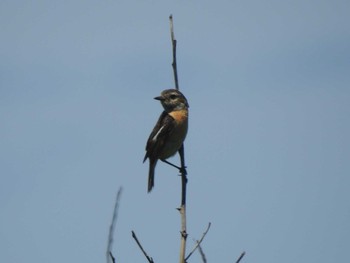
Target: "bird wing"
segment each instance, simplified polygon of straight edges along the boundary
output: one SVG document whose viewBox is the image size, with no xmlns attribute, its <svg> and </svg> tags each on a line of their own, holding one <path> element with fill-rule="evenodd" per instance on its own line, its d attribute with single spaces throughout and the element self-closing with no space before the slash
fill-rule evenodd
<svg viewBox="0 0 350 263">
<path fill-rule="evenodd" d="M 161 152 L 161 150 L 164 146 L 167 139 L 172 130 L 175 125 L 175 121 L 173 117 L 170 116 L 167 112 L 163 111 L 158 120 L 158 121 L 155 126 L 148 139 L 146 146 L 146 153 L 143 161 L 144 163 L 146 159 L 150 157 L 153 159 L 158 159 L 157 154 L 157 153 Z"/>
</svg>

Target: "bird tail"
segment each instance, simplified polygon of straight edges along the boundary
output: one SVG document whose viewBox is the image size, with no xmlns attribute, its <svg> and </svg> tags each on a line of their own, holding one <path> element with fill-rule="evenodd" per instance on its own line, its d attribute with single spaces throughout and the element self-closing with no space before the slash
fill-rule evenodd
<svg viewBox="0 0 350 263">
<path fill-rule="evenodd" d="M 148 192 L 149 194 L 154 186 L 154 179 L 155 169 L 157 161 L 156 159 L 155 161 L 150 159 L 149 171 L 148 184 Z"/>
</svg>

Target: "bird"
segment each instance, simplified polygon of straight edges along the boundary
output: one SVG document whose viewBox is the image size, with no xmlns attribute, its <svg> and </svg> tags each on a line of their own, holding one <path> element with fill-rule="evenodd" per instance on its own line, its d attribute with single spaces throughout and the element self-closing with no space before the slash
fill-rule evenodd
<svg viewBox="0 0 350 263">
<path fill-rule="evenodd" d="M 155 169 L 158 159 L 179 169 L 185 169 L 172 164 L 166 160 L 180 150 L 186 137 L 188 129 L 188 118 L 189 110 L 188 112 L 189 105 L 185 96 L 177 89 L 166 89 L 161 92 L 161 95 L 154 98 L 155 100 L 159 100 L 164 110 L 160 116 L 147 141 L 146 148 L 146 152 L 143 161 L 144 163 L 149 158 L 148 193 L 150 193 L 154 186 L 154 181 Z"/>
</svg>

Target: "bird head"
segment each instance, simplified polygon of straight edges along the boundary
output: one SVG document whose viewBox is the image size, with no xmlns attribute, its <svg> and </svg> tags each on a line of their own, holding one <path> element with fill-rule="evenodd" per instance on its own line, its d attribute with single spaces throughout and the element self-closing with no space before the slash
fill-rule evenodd
<svg viewBox="0 0 350 263">
<path fill-rule="evenodd" d="M 179 91 L 175 89 L 168 89 L 161 92 L 161 95 L 154 98 L 155 99 L 160 101 L 163 107 L 166 112 L 170 112 L 175 110 L 179 110 L 188 109 L 189 107 L 187 100 L 183 94 Z"/>
</svg>

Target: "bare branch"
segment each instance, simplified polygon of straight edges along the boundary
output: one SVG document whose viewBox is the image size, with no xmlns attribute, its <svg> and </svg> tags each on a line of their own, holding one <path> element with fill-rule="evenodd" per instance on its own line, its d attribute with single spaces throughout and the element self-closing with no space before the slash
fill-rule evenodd
<svg viewBox="0 0 350 263">
<path fill-rule="evenodd" d="M 239 263 L 244 256 L 245 255 L 245 251 L 243 251 L 237 260 L 236 263 Z"/>
<path fill-rule="evenodd" d="M 180 213 L 181 217 L 181 237 L 180 250 L 179 263 L 184 263 L 187 261 L 185 260 L 186 250 L 187 231 L 186 222 L 186 197 L 187 177 L 187 173 L 185 167 L 184 148 L 183 144 L 179 151 L 181 162 L 181 183 L 182 187 L 181 198 L 181 205 L 179 209 L 178 209 Z"/>
<path fill-rule="evenodd" d="M 201 246 L 199 244 L 198 248 L 202 259 L 203 263 L 207 263 L 206 257 L 203 250 Z"/>
<path fill-rule="evenodd" d="M 209 221 L 207 228 L 203 234 L 200 240 L 196 242 L 196 244 L 192 250 L 189 254 L 185 259 L 186 262 L 198 247 L 199 248 L 201 243 L 204 239 L 210 228 L 211 224 Z"/>
<path fill-rule="evenodd" d="M 177 40 L 175 39 L 173 23 L 173 18 L 171 14 L 169 17 L 170 23 L 171 39 L 172 43 L 173 59 L 172 65 L 174 74 L 175 87 L 178 91 L 179 89 L 178 77 L 177 70 L 176 54 L 176 50 Z"/>
<path fill-rule="evenodd" d="M 112 253 L 113 252 L 109 252 L 109 254 L 111 258 L 113 263 L 115 263 L 115 259 Z"/>
<path fill-rule="evenodd" d="M 154 263 L 153 258 L 148 256 L 148 255 L 143 248 L 141 244 L 136 236 L 135 232 L 133 230 L 132 232 L 132 236 L 136 242 L 143 253 L 144 255 L 147 259 L 149 263 Z"/>
<path fill-rule="evenodd" d="M 106 257 L 107 263 L 110 263 L 110 260 L 111 258 L 113 263 L 115 262 L 115 259 L 112 254 L 111 251 L 113 243 L 113 238 L 115 227 L 117 221 L 119 205 L 122 192 L 122 187 L 120 187 L 117 194 L 114 208 L 112 220 L 111 224 L 109 228 L 108 242 L 107 244 Z"/>
<path fill-rule="evenodd" d="M 187 173 L 185 164 L 184 151 L 184 146 L 183 144 L 179 150 L 179 152 L 181 163 L 181 170 L 180 168 L 182 186 L 181 199 L 181 204 L 178 209 L 180 213 L 181 217 L 181 229 L 180 231 L 181 235 L 180 252 L 180 256 L 179 263 L 185 263 L 186 243 L 187 236 L 186 225 L 186 193 L 187 177 Z M 175 38 L 173 22 L 173 17 L 171 14 L 169 17 L 170 24 L 170 28 L 172 47 L 173 60 L 172 65 L 174 75 L 175 87 L 178 91 L 179 89 L 178 76 L 177 69 L 176 54 L 176 50 L 177 42 Z"/>
</svg>

